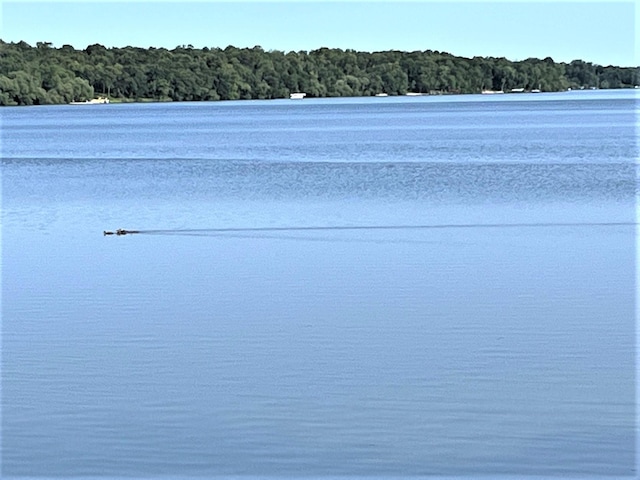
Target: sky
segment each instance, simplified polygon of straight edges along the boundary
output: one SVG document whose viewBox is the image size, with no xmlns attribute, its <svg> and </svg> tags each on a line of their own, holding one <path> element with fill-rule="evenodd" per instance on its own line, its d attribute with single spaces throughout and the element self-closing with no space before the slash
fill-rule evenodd
<svg viewBox="0 0 640 480">
<path fill-rule="evenodd" d="M 503 57 L 515 61 L 532 57 L 541 58 L 551 57 L 555 62 L 568 62 L 579 59 L 602 65 L 640 66 L 640 39 L 635 27 L 640 24 L 640 7 L 633 1 L 545 1 L 413 0 L 409 1 L 361 0 L 218 1 L 210 0 L 175 2 L 158 0 L 134 2 L 121 0 L 102 2 L 89 0 L 66 2 L 52 1 L 0 0 L 1 29 L 0 38 L 6 42 L 24 41 L 33 46 L 38 42 L 51 42 L 55 48 L 67 44 L 79 49 L 98 43 L 108 47 L 174 48 L 181 45 L 191 45 L 196 48 L 254 47 L 261 46 L 264 50 L 307 51 L 323 47 L 370 51 L 399 50 L 403 51 L 434 50 L 464 57 L 482 56 Z"/>
</svg>

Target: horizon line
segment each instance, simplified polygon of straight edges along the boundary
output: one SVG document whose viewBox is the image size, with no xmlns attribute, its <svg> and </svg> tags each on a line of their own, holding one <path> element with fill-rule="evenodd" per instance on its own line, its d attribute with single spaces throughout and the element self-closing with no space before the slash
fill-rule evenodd
<svg viewBox="0 0 640 480">
<path fill-rule="evenodd" d="M 84 51 L 91 46 L 98 45 L 108 50 L 121 49 L 164 50 L 171 52 L 180 49 L 187 50 L 206 51 L 217 50 L 224 51 L 230 48 L 241 50 L 251 50 L 259 48 L 265 53 L 278 52 L 286 54 L 291 53 L 302 53 L 306 54 L 322 50 L 338 50 L 344 52 L 351 52 L 369 54 L 394 52 L 407 53 L 431 53 L 439 55 L 446 55 L 461 59 L 472 60 L 476 58 L 489 59 L 504 59 L 512 63 L 524 62 L 530 60 L 537 60 L 541 61 L 549 58 L 556 64 L 569 64 L 575 61 L 579 61 L 602 67 L 631 68 L 640 68 L 640 65 L 618 65 L 611 63 L 599 63 L 582 58 L 575 58 L 569 61 L 555 59 L 550 55 L 542 57 L 510 58 L 505 56 L 483 55 L 466 56 L 453 53 L 449 51 L 432 49 L 404 49 L 396 48 L 365 50 L 349 48 L 325 46 L 315 47 L 311 49 L 290 49 L 266 48 L 258 44 L 251 46 L 238 46 L 231 44 L 224 46 L 196 46 L 190 43 L 178 45 L 172 47 L 151 45 L 147 46 L 134 45 L 130 44 L 124 45 L 110 45 L 97 42 L 88 44 L 84 47 L 80 47 L 71 43 L 65 43 L 58 45 L 54 42 L 40 40 L 34 45 L 25 40 L 6 40 L 0 37 L 0 42 L 17 45 L 24 42 L 31 48 L 37 48 L 38 43 L 47 44 L 53 49 L 60 50 L 68 45 L 76 51 Z"/>
</svg>

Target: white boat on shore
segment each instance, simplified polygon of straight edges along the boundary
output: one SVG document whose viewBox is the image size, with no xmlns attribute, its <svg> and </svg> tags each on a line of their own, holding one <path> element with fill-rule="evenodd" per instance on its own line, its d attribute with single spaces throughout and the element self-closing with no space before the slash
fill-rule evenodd
<svg viewBox="0 0 640 480">
<path fill-rule="evenodd" d="M 306 95 L 306 93 L 301 92 L 297 92 L 295 93 L 291 93 L 290 95 L 290 99 L 303 99 Z"/>
<path fill-rule="evenodd" d="M 70 102 L 70 105 L 89 105 L 104 104 L 108 104 L 110 100 L 106 97 L 97 97 L 99 98 L 84 101 L 80 102 Z"/>
</svg>

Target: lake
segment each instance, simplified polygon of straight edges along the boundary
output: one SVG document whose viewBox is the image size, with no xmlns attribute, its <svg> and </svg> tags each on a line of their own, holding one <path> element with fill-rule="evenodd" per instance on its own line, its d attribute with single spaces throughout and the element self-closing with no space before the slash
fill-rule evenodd
<svg viewBox="0 0 640 480">
<path fill-rule="evenodd" d="M 519 477 L 625 477 L 637 475 L 636 342 L 636 232 L 638 97 L 632 90 L 528 94 L 285 100 L 199 103 L 21 107 L 2 108 L 2 478 L 158 478 L 215 477 L 220 478 Z M 137 230 L 137 234 L 104 236 L 102 230 Z"/>
</svg>

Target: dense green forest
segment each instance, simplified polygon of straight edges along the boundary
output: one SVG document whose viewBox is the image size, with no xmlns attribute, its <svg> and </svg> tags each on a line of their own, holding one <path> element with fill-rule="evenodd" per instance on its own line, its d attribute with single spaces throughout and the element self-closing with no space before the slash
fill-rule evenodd
<svg viewBox="0 0 640 480">
<path fill-rule="evenodd" d="M 196 49 L 189 45 L 170 50 L 162 48 L 106 48 L 98 43 L 79 51 L 68 45 L 56 48 L 46 41 L 33 46 L 24 42 L 7 43 L 0 40 L 0 105 L 29 105 L 66 103 L 105 96 L 117 101 L 186 101 L 287 98 L 292 92 L 305 92 L 308 97 L 368 96 L 378 94 L 403 95 L 409 92 L 438 94 L 455 93 L 478 93 L 484 90 L 538 89 L 542 91 L 558 91 L 570 88 L 628 88 L 640 84 L 640 68 L 602 66 L 579 60 L 568 63 L 555 63 L 552 58 L 511 61 L 504 58 L 483 57 L 465 58 L 430 50 L 409 52 L 397 51 L 367 52 L 323 48 L 307 52 L 264 51 L 261 47 L 247 48 L 226 47 Z"/>
</svg>

